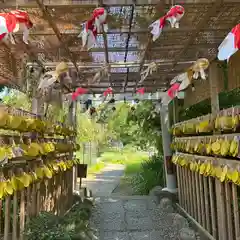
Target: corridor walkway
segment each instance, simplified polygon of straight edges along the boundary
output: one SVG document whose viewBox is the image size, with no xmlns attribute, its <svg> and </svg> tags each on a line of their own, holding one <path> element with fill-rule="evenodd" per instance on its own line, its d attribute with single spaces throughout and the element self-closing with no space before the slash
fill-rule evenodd
<svg viewBox="0 0 240 240">
<path fill-rule="evenodd" d="M 179 240 L 194 240 L 198 239 L 192 229 L 190 229 L 187 220 L 175 212 L 169 199 L 163 199 L 159 204 L 156 197 L 152 196 L 118 196 L 109 194 L 108 187 L 113 191 L 113 182 L 116 183 L 112 178 L 116 174 L 116 179 L 120 180 L 119 172 L 119 165 L 115 170 L 112 165 L 112 174 L 109 170 L 109 167 L 100 174 L 101 180 L 97 185 L 92 183 L 93 196 L 95 200 L 95 206 L 92 212 L 91 226 L 96 230 L 96 239 L 101 240 Z M 111 176 L 111 184 L 109 183 L 109 176 Z M 93 190 L 94 185 L 98 190 Z M 96 176 L 96 180 L 100 178 L 99 176 Z"/>
</svg>

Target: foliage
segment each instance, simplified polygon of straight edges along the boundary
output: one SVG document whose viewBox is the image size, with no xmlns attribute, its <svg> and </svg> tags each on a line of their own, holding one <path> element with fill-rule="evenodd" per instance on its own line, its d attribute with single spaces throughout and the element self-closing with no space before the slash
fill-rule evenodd
<svg viewBox="0 0 240 240">
<path fill-rule="evenodd" d="M 146 100 L 142 101 L 133 107 L 126 103 L 120 103 L 116 105 L 116 111 L 108 116 L 108 127 L 109 131 L 113 132 L 116 139 L 121 140 L 124 145 L 129 144 L 134 146 L 138 146 L 142 149 L 147 149 L 152 146 L 161 148 L 161 145 L 159 145 L 160 131 L 161 130 L 160 119 L 159 113 L 155 111 L 155 106 L 152 101 Z"/>
<path fill-rule="evenodd" d="M 7 105 L 13 106 L 14 107 L 23 109 L 27 111 L 30 111 L 31 109 L 31 101 L 28 97 L 28 96 L 23 93 L 16 90 L 11 90 L 7 96 L 3 97 L 2 102 Z"/>
<path fill-rule="evenodd" d="M 41 212 L 38 216 L 31 219 L 27 225 L 25 231 L 25 237 L 30 240 L 80 240 L 91 239 L 91 230 L 88 225 L 88 221 L 90 217 L 91 209 L 92 205 L 89 203 L 89 199 L 87 203 L 78 203 L 65 215 L 61 217 L 49 212 Z"/>
<path fill-rule="evenodd" d="M 210 99 L 208 99 L 201 102 L 191 106 L 188 108 L 182 109 L 180 112 L 180 121 L 182 121 L 198 117 L 199 116 L 205 115 L 210 113 L 211 111 L 211 106 Z M 229 92 L 223 92 L 219 94 L 219 103 L 220 109 L 225 109 L 234 106 L 239 106 L 240 104 L 240 89 L 235 89 Z"/>
<path fill-rule="evenodd" d="M 153 155 L 149 160 L 142 162 L 141 168 L 137 174 L 132 176 L 131 180 L 131 184 L 135 194 L 138 194 L 147 195 L 152 188 L 156 186 L 163 186 L 164 184 L 164 164 L 163 157 L 160 155 Z"/>
<path fill-rule="evenodd" d="M 104 162 L 101 162 L 101 161 L 97 163 L 93 165 L 92 164 L 89 168 L 88 166 L 88 170 L 87 173 L 88 177 L 97 173 L 101 171 L 105 166 Z"/>
<path fill-rule="evenodd" d="M 100 145 L 102 145 L 106 144 L 109 139 L 111 135 L 111 132 L 107 131 L 107 129 L 105 125 L 97 123 L 94 119 L 90 118 L 89 117 L 87 113 L 78 113 L 77 115 L 78 135 L 77 140 L 79 143 L 94 142 Z"/>
<path fill-rule="evenodd" d="M 109 162 L 117 164 L 122 164 L 126 165 L 126 167 L 131 164 L 140 163 L 148 159 L 148 157 L 147 153 L 143 152 L 138 152 L 127 149 L 127 150 L 125 149 L 121 151 L 111 151 L 105 152 L 101 155 L 100 160 L 103 162 Z"/>
<path fill-rule="evenodd" d="M 159 142 L 161 127 L 160 116 L 158 112 L 157 113 L 156 108 L 152 101 L 151 101 L 146 100 L 141 102 L 137 105 L 135 110 L 129 112 L 127 122 L 130 126 L 132 126 L 131 130 L 129 134 L 135 137 L 135 139 L 134 139 L 138 146 L 139 146 L 143 149 L 148 149 L 148 148 L 153 146 L 157 148 L 158 150 L 162 151 L 161 146 L 160 144 L 159 146 Z"/>
</svg>

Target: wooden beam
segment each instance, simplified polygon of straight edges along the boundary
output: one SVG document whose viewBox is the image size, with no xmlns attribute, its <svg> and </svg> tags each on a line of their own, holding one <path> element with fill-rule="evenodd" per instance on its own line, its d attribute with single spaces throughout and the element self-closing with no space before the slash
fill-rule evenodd
<svg viewBox="0 0 240 240">
<path fill-rule="evenodd" d="M 110 66 L 113 68 L 122 68 L 135 67 L 139 67 L 140 63 L 136 62 L 125 62 L 127 63 L 122 62 L 119 62 L 115 63 L 110 63 Z M 76 64 L 79 66 L 77 67 L 81 68 L 81 72 L 84 72 L 84 70 L 95 68 L 101 68 L 103 64 L 99 63 L 92 63 L 86 62 L 88 63 L 81 62 Z M 159 60 L 161 61 L 156 61 L 156 65 L 157 64 L 161 67 L 167 66 L 171 66 L 173 64 L 173 60 L 167 61 L 162 60 L 164 61 Z M 44 64 L 45 68 L 53 68 L 58 64 L 61 62 L 47 62 L 45 63 Z M 178 65 L 188 65 L 193 63 L 196 61 L 186 61 L 182 62 L 178 62 Z M 69 62 L 67 63 L 70 68 L 74 67 L 74 65 L 70 62 L 69 64 Z M 144 63 L 144 66 L 147 66 L 152 62 L 148 61 Z M 34 66 L 35 64 L 31 62 L 30 62 L 26 65 L 30 66 Z M 164 72 L 167 73 L 167 72 L 168 71 Z"/>
<path fill-rule="evenodd" d="M 189 46 L 195 39 L 199 33 L 201 29 L 203 29 L 207 24 L 209 20 L 223 4 L 223 0 L 216 0 L 212 7 L 210 9 L 205 15 L 202 19 L 198 24 L 194 30 L 192 31 L 190 36 L 186 42 L 184 44 L 183 48 L 175 59 L 174 64 L 173 62 L 172 69 L 173 69 L 180 60 L 181 58 L 185 53 L 189 47 Z M 197 15 L 196 18 L 198 17 Z"/>
<path fill-rule="evenodd" d="M 183 45 L 161 45 L 159 46 L 155 46 L 150 49 L 150 52 L 154 53 L 158 51 L 163 51 L 176 50 L 181 50 L 183 47 Z M 199 44 L 189 45 L 189 48 L 216 48 L 218 45 L 214 43 L 215 44 Z M 108 52 L 125 52 L 125 48 L 123 47 L 115 47 L 109 48 L 108 46 Z M 92 53 L 104 52 L 106 48 L 102 48 L 98 47 L 99 48 L 92 48 L 92 49 L 88 51 L 86 50 L 82 50 L 82 52 L 94 52 Z M 144 49 L 140 49 L 137 47 L 129 47 L 128 50 L 130 52 L 143 52 L 146 50 Z M 73 47 L 68 47 L 71 52 L 77 52 L 79 53 L 81 49 L 81 46 L 75 46 Z M 34 53 L 43 53 L 49 51 L 48 50 L 44 49 L 34 48 L 32 49 Z M 49 49 L 50 52 L 51 51 L 53 51 L 53 49 Z"/>
<path fill-rule="evenodd" d="M 77 7 L 84 8 L 94 8 L 98 4 L 98 0 L 88 1 L 83 1 L 63 0 L 42 0 L 43 4 L 48 7 L 57 8 L 79 8 Z M 114 0 L 116 1 L 112 1 L 108 4 L 104 4 L 104 6 L 118 7 L 125 6 L 131 6 L 132 4 L 132 0 Z M 184 3 L 184 8 L 191 7 L 196 7 L 204 5 L 210 5 L 209 0 L 201 0 L 201 2 L 196 2 L 196 0 L 188 0 L 188 2 Z M 33 2 L 29 2 L 22 0 L 17 0 L 19 1 L 18 6 L 20 8 L 37 8 L 38 6 L 37 4 Z M 148 1 L 144 0 L 138 0 L 136 6 L 153 6 L 157 5 L 157 1 L 153 0 Z M 16 0 L 5 0 L 5 2 L 1 4 L 1 8 L 12 8 L 16 9 Z M 229 4 L 234 4 L 239 5 L 240 3 L 238 0 L 232 0 L 230 1 L 226 1 L 226 4 L 231 5 Z M 166 7 L 171 7 L 172 3 L 169 1 L 170 2 L 166 3 Z M 179 3 L 182 1 L 178 1 Z"/>
<path fill-rule="evenodd" d="M 62 43 L 62 36 L 57 26 L 52 17 L 49 13 L 44 5 L 40 0 L 36 0 L 36 2 L 41 10 L 43 14 L 46 18 L 49 24 L 52 28 L 56 35 L 60 43 Z M 65 50 L 68 55 L 71 62 L 73 63 L 76 70 L 79 75 L 79 73 L 78 68 L 75 60 L 74 57 L 66 45 L 63 46 Z"/>
<path fill-rule="evenodd" d="M 178 29 L 174 28 L 169 28 L 171 27 L 166 26 L 163 31 L 165 33 L 171 33 L 186 32 L 190 32 L 195 30 L 195 28 L 193 27 L 184 27 L 184 26 Z M 76 39 L 75 37 L 78 36 L 81 30 L 82 29 L 74 29 L 66 30 L 64 27 L 64 23 L 63 25 L 59 30 L 61 34 L 62 35 L 66 36 L 70 36 L 74 37 L 74 40 Z M 55 34 L 51 29 L 49 30 L 42 30 L 44 31 L 38 30 L 30 32 L 29 36 L 36 36 L 40 35 L 42 36 L 55 35 Z M 126 29 L 111 29 L 105 34 L 128 34 L 130 30 Z M 217 32 L 228 31 L 228 28 L 223 26 L 219 26 L 219 28 L 215 29 L 211 29 L 207 27 L 209 26 L 204 26 L 206 27 L 201 30 L 206 32 L 210 31 L 213 32 Z M 145 34 L 149 32 L 149 29 L 143 29 L 145 28 L 140 29 L 136 28 L 138 29 L 132 28 L 130 34 Z M 21 35 L 21 33 L 13 33 L 16 35 Z M 101 35 L 102 33 L 98 34 Z"/>
</svg>

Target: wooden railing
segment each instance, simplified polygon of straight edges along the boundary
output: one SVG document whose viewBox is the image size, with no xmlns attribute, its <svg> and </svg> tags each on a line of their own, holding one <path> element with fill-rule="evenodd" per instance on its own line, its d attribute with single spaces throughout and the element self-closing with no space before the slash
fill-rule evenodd
<svg viewBox="0 0 240 240">
<path fill-rule="evenodd" d="M 240 240 L 240 216 L 239 201 L 240 191 L 239 187 L 240 183 L 240 150 L 239 130 L 240 125 L 239 120 L 236 120 L 240 116 L 238 107 L 225 110 L 221 111 L 216 115 L 210 115 L 180 123 L 175 125 L 173 131 L 174 139 L 173 137 L 172 147 L 175 152 L 172 158 L 172 162 L 176 164 L 177 174 L 179 203 L 181 207 L 205 229 L 212 237 L 212 239 L 221 240 Z M 202 123 L 208 121 L 210 126 L 204 129 Z M 228 120 L 218 119 L 223 116 L 229 116 Z M 234 142 L 238 144 L 234 151 L 234 146 Z M 235 120 L 230 122 L 231 116 Z M 221 151 L 216 150 L 220 146 Z"/>
<path fill-rule="evenodd" d="M 187 168 L 179 166 L 177 166 L 177 174 L 179 193 L 179 202 L 182 207 L 205 229 L 215 238 L 213 239 L 240 240 L 239 200 L 239 188 L 236 184 L 229 182 L 222 183 L 217 179 L 209 176 L 207 177 L 197 173 L 193 172 Z"/>
<path fill-rule="evenodd" d="M 0 153 L 0 239 L 7 240 L 23 240 L 25 227 L 31 217 L 35 216 L 41 211 L 51 211 L 59 215 L 63 214 L 72 206 L 73 200 L 73 191 L 75 178 L 74 169 L 78 162 L 74 159 L 73 154 L 78 148 L 74 140 L 74 130 L 58 123 L 50 123 L 31 113 L 2 105 L 0 106 L 1 130 L 0 135 L 1 147 L 7 152 L 4 157 Z M 42 149 L 37 152 L 29 151 L 32 142 Z M 22 125 L 20 126 L 17 121 L 11 122 L 13 118 L 21 121 Z M 22 175 L 30 177 L 28 181 L 22 179 Z M 52 147 L 44 147 L 47 142 Z M 12 117 L 6 120 L 5 115 Z M 10 153 L 5 150 L 10 148 Z"/>
<path fill-rule="evenodd" d="M 36 182 L 32 184 L 28 187 L 23 189 L 24 190 L 14 192 L 14 194 L 6 197 L 2 200 L 0 200 L 0 205 L 1 209 L 0 216 L 0 232 L 3 240 L 11 240 L 24 239 L 23 232 L 26 224 L 30 219 L 32 217 L 37 215 L 41 211 L 52 211 L 57 214 L 62 214 L 68 210 L 72 206 L 73 187 L 72 183 L 73 181 L 72 177 L 73 175 L 72 168 L 68 170 L 55 175 L 52 179 L 44 179 L 41 181 Z"/>
</svg>

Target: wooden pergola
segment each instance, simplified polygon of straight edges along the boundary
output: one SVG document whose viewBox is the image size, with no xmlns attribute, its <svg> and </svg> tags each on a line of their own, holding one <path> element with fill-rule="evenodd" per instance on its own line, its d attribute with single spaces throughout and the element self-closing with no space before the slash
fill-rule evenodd
<svg viewBox="0 0 240 240">
<path fill-rule="evenodd" d="M 107 87 L 112 86 L 115 92 L 133 92 L 139 86 L 144 86 L 147 92 L 165 91 L 173 77 L 182 72 L 201 56 L 210 60 L 215 59 L 218 47 L 226 35 L 239 21 L 240 0 L 185 0 L 184 2 L 176 0 L 147 1 L 141 0 L 108 0 L 90 1 L 84 0 L 80 1 L 74 0 L 0 0 L 1 12 L 17 8 L 28 11 L 35 27 L 31 30 L 29 45 L 22 43 L 22 36 L 16 36 L 17 46 L 1 43 L 0 50 L 0 82 L 21 88 L 26 82 L 26 70 L 32 66 L 39 65 L 48 69 L 54 69 L 57 63 L 64 60 L 68 62 L 72 72 L 79 74 L 72 74 L 74 79 L 66 84 L 65 92 L 72 92 L 77 86 L 89 87 L 93 93 L 102 93 Z M 98 45 L 89 51 L 81 51 L 81 39 L 77 37 L 81 31 L 81 23 L 88 19 L 93 9 L 99 6 L 103 6 L 109 11 L 109 32 L 98 35 L 97 39 Z M 185 9 L 185 15 L 181 20 L 179 29 L 172 29 L 168 25 L 158 40 L 153 44 L 148 26 L 169 10 L 172 4 L 182 4 Z M 111 66 L 110 75 L 97 83 L 89 83 L 87 79 L 92 78 L 98 69 L 107 65 Z M 147 77 L 144 82 L 139 85 L 140 73 L 153 61 L 158 64 L 158 71 Z"/>
</svg>

